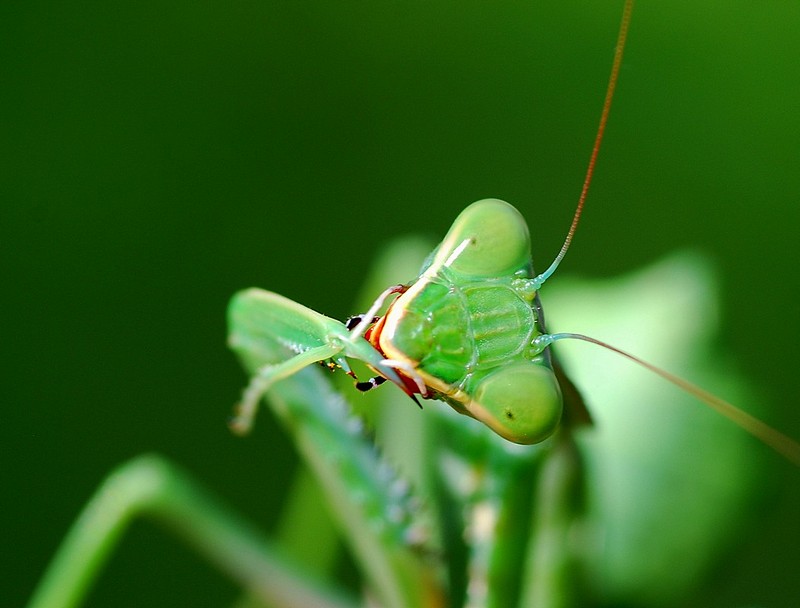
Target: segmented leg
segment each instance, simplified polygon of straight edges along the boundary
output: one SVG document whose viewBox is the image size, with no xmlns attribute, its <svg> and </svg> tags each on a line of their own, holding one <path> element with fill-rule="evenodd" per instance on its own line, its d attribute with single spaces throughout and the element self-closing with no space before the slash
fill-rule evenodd
<svg viewBox="0 0 800 608">
<path fill-rule="evenodd" d="M 342 350 L 342 346 L 336 343 L 332 343 L 308 349 L 283 362 L 277 364 L 264 366 L 253 376 L 243 393 L 243 397 L 236 410 L 236 414 L 230 422 L 230 428 L 238 434 L 245 434 L 249 432 L 260 400 L 273 383 L 294 374 L 311 363 L 320 362 L 333 357 Z"/>
</svg>

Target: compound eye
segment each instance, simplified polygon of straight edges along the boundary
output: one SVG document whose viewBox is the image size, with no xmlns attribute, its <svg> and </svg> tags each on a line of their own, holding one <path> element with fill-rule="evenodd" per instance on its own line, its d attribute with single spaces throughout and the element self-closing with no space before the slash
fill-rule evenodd
<svg viewBox="0 0 800 608">
<path fill-rule="evenodd" d="M 472 416 L 483 422 L 499 435 L 512 442 L 526 445 L 541 442 L 554 432 L 561 418 L 562 408 L 562 395 L 554 373 L 545 366 L 533 363 L 519 363 L 499 370 L 486 377 L 478 386 L 473 399 L 467 409 Z"/>
<path fill-rule="evenodd" d="M 437 253 L 434 263 L 447 267 L 461 274 L 472 277 L 493 277 L 511 274 L 530 262 L 530 239 L 527 224 L 519 212 L 511 205 L 503 201 L 495 199 L 485 199 L 470 205 L 457 217 Z"/>
</svg>

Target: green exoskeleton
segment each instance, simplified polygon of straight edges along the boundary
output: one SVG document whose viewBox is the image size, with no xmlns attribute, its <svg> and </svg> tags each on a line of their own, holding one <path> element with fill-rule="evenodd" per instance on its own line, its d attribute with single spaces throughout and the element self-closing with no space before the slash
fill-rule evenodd
<svg viewBox="0 0 800 608">
<path fill-rule="evenodd" d="M 331 358 L 335 364 L 350 372 L 345 356 L 361 359 L 383 377 L 395 383 L 410 395 L 442 399 L 458 411 L 478 419 L 507 440 L 524 444 L 536 443 L 551 435 L 560 420 L 562 398 L 548 352 L 536 342 L 546 333 L 537 293 L 538 279 L 533 273 L 527 224 L 517 210 L 503 201 L 489 199 L 472 204 L 460 214 L 413 284 L 388 289 L 351 330 L 340 323 L 267 291 L 251 290 L 239 294 L 231 303 L 232 344 L 236 347 L 257 316 L 295 356 L 262 369 L 249 385 L 233 428 L 244 432 L 249 426 L 258 400 L 271 383 L 313 362 Z M 373 323 L 373 317 L 385 297 L 395 292 L 400 293 L 383 316 Z"/>
</svg>

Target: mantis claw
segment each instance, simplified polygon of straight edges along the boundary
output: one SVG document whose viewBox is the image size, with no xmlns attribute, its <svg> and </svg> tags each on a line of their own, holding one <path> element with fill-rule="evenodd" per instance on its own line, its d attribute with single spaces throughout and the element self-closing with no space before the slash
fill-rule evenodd
<svg viewBox="0 0 800 608">
<path fill-rule="evenodd" d="M 389 359 L 385 359 L 380 362 L 383 366 L 402 371 L 415 385 L 418 390 L 416 391 L 424 398 L 428 398 L 428 390 L 427 386 L 422 378 L 413 366 L 408 362 Z"/>
</svg>

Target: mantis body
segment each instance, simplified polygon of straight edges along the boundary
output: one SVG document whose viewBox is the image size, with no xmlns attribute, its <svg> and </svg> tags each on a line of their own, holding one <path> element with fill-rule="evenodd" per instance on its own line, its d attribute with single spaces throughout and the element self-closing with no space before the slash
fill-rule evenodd
<svg viewBox="0 0 800 608">
<path fill-rule="evenodd" d="M 412 282 L 387 288 L 357 323 L 341 323 L 276 294 L 252 289 L 237 295 L 230 305 L 230 342 L 253 377 L 233 426 L 245 432 L 264 394 L 322 487 L 323 498 L 363 571 L 373 604 L 402 607 L 453 605 L 541 606 L 580 605 L 574 540 L 583 516 L 577 497 L 582 489 L 582 461 L 562 417 L 562 400 L 570 391 L 551 355 L 551 343 L 582 336 L 549 333 L 536 296 L 551 272 L 535 275 L 530 259 L 527 223 L 512 206 L 492 199 L 467 207 Z M 153 513 L 217 561 L 229 564 L 232 575 L 263 601 L 279 605 L 355 606 L 359 602 L 321 582 L 286 559 L 268 542 L 246 543 L 257 536 L 248 526 L 218 525 L 235 519 L 187 482 L 184 474 L 158 460 L 142 459 L 116 473 L 88 509 L 55 564 L 63 572 L 89 562 L 85 548 L 117 508 L 119 516 L 94 556 L 104 554 L 134 512 Z M 379 378 L 360 387 L 376 385 L 384 378 L 410 396 L 442 399 L 459 412 L 475 418 L 413 434 L 391 429 L 425 458 L 447 495 L 438 524 L 420 532 L 425 516 L 373 448 L 366 434 L 343 409 L 341 400 L 309 366 L 317 361 L 352 372 L 348 358 L 364 361 Z M 796 443 L 744 417 L 741 424 L 793 459 L 797 454 Z M 58 580 L 32 604 L 52 607 L 51 597 L 68 597 Z M 548 452 L 534 447 L 517 448 L 508 442 L 530 444 L 544 439 L 560 428 Z M 433 412 L 408 410 L 416 422 L 430 420 Z M 404 471 L 426 495 L 426 478 Z M 446 539 L 446 560 L 435 538 Z M 455 531 L 443 529 L 452 520 L 461 525 Z M 387 313 L 380 315 L 381 304 L 390 304 Z"/>
<path fill-rule="evenodd" d="M 336 365 L 350 371 L 345 357 L 358 357 L 409 394 L 442 399 L 460 412 L 483 422 L 503 438 L 526 445 L 543 440 L 554 431 L 561 416 L 561 394 L 547 351 L 535 345 L 544 332 L 543 319 L 534 284 L 527 227 L 521 215 L 511 206 L 497 199 L 477 202 L 463 211 L 440 247 L 435 251 L 417 281 L 411 285 L 388 289 L 353 329 L 271 293 L 253 290 L 241 294 L 231 303 L 231 345 L 235 348 L 253 322 L 251 315 L 268 324 L 262 334 L 275 332 L 275 338 L 297 354 L 284 361 L 262 367 L 247 389 L 234 429 L 247 430 L 256 404 L 271 383 L 313 362 L 332 358 Z M 401 291 L 385 315 L 370 323 L 385 297 Z"/>
</svg>

